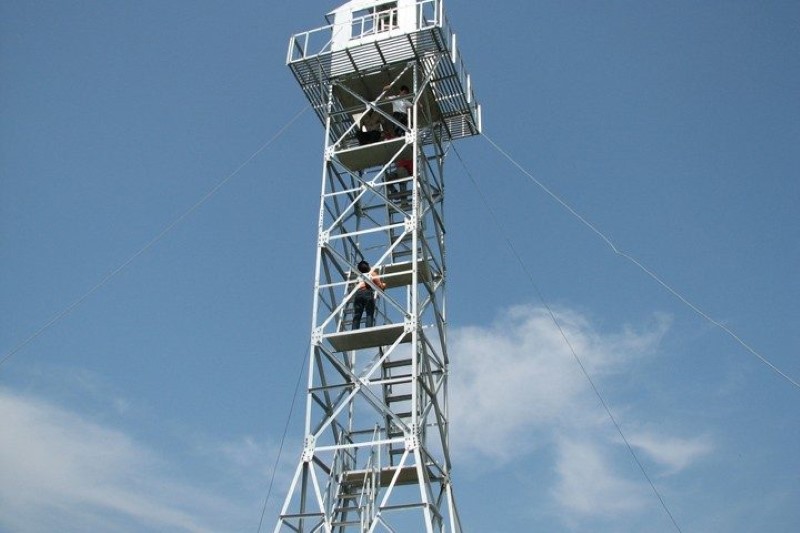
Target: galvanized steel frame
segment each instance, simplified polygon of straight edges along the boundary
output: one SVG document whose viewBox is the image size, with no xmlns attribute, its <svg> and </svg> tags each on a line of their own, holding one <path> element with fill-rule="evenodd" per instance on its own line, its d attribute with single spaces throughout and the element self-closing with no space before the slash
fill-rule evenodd
<svg viewBox="0 0 800 533">
<path fill-rule="evenodd" d="M 468 133 L 477 133 L 476 105 L 467 104 L 462 111 L 471 127 L 454 135 L 438 101 L 437 77 L 454 63 L 456 53 L 444 46 L 379 69 L 332 76 L 319 69 L 315 78 L 302 78 L 297 72 L 308 72 L 308 64 L 292 69 L 325 125 L 325 146 L 321 185 L 304 445 L 274 532 L 422 531 L 459 533 L 461 528 L 451 482 L 448 401 L 449 356 L 446 343 L 444 181 L 444 163 L 451 141 Z M 354 142 L 355 113 L 370 110 L 382 115 L 389 127 L 402 128 L 402 136 L 360 147 Z M 352 331 L 348 318 L 358 282 L 369 284 L 380 296 L 375 327 Z M 410 85 L 413 104 L 406 128 L 386 111 L 390 91 L 403 83 Z M 370 100 L 352 87 L 368 76 L 391 76 L 389 87 Z M 368 258 L 387 284 L 385 292 L 355 267 L 361 259 Z M 413 160 L 413 175 L 400 179 L 391 174 L 401 158 Z M 303 57 L 296 62 L 315 60 Z"/>
</svg>

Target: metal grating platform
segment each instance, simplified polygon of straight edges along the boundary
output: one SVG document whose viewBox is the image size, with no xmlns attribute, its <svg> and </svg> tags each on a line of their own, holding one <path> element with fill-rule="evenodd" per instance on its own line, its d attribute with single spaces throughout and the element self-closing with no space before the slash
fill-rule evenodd
<svg viewBox="0 0 800 533">
<path fill-rule="evenodd" d="M 347 149 L 336 152 L 335 157 L 346 167 L 352 171 L 357 171 L 369 168 L 383 165 L 389 161 L 400 151 L 397 159 L 410 159 L 413 155 L 413 147 L 405 142 L 404 138 L 393 139 Z"/>
<path fill-rule="evenodd" d="M 480 133 L 480 110 L 472 92 L 471 83 L 460 57 L 455 57 L 452 49 L 454 41 L 452 33 L 445 21 L 435 20 L 421 25 L 420 29 L 409 33 L 389 32 L 380 38 L 334 50 L 330 46 L 330 38 L 317 50 L 309 49 L 309 36 L 334 32 L 334 25 L 294 35 L 291 39 L 287 62 L 301 87 L 323 123 L 326 116 L 328 97 L 326 85 L 334 84 L 333 112 L 346 114 L 354 102 L 345 93 L 335 89 L 335 84 L 346 84 L 356 92 L 371 100 L 379 95 L 385 81 L 400 73 L 408 62 L 419 62 L 430 75 L 430 83 L 420 99 L 428 108 L 434 121 L 442 125 L 450 138 L 455 139 Z M 344 125 L 333 129 L 340 135 L 353 122 L 344 116 Z M 381 74 L 381 82 L 375 82 L 375 74 Z"/>
<path fill-rule="evenodd" d="M 340 352 L 392 345 L 399 337 L 401 343 L 411 342 L 411 332 L 405 332 L 405 328 L 404 324 L 390 324 L 387 325 L 340 332 L 325 335 L 325 339 L 327 339 L 336 351 Z"/>
<path fill-rule="evenodd" d="M 413 484 L 418 482 L 418 477 L 417 468 L 413 466 L 398 468 L 384 468 L 377 471 L 377 479 L 379 486 L 384 487 L 388 486 L 399 469 L 398 478 L 396 484 L 399 485 Z M 373 471 L 367 470 L 356 470 L 345 473 L 344 482 L 349 488 L 358 488 L 363 486 L 373 473 Z M 429 475 L 433 476 L 429 470 Z"/>
<path fill-rule="evenodd" d="M 386 288 L 388 289 L 397 287 L 411 285 L 413 276 L 413 268 L 414 264 L 410 261 L 388 264 L 380 270 L 381 279 L 386 283 Z M 418 282 L 426 282 L 432 280 L 431 269 L 427 262 L 423 260 L 417 261 Z"/>
</svg>

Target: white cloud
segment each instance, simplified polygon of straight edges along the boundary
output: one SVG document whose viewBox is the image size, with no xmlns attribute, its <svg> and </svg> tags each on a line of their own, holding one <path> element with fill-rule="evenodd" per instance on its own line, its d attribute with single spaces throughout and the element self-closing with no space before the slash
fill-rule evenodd
<svg viewBox="0 0 800 533">
<path fill-rule="evenodd" d="M 628 437 L 631 446 L 642 451 L 652 459 L 669 468 L 668 474 L 673 474 L 683 470 L 700 457 L 707 455 L 713 451 L 714 447 L 710 437 L 706 435 L 693 438 L 683 438 L 660 435 L 653 432 L 642 432 Z"/>
<path fill-rule="evenodd" d="M 609 517 L 642 509 L 647 503 L 642 487 L 615 474 L 598 445 L 561 438 L 558 444 L 558 454 L 556 468 L 558 480 L 552 491 L 555 499 L 561 506 L 569 511 L 583 515 Z"/>
<path fill-rule="evenodd" d="M 556 314 L 561 330 L 556 326 L 545 309 L 519 305 L 505 312 L 489 327 L 462 327 L 453 331 L 449 349 L 454 362 L 451 381 L 453 432 L 459 436 L 454 440 L 460 453 L 470 456 L 476 455 L 503 462 L 522 452 L 530 451 L 534 445 L 530 437 L 532 431 L 568 426 L 594 424 L 598 417 L 597 407 L 585 408 L 596 403 L 588 383 L 577 364 L 569 346 L 563 341 L 565 336 L 593 378 L 618 372 L 632 359 L 651 353 L 657 346 L 667 327 L 667 320 L 660 316 L 653 329 L 639 333 L 628 327 L 620 333 L 603 334 L 596 331 L 584 317 L 572 311 L 560 310 Z"/>
<path fill-rule="evenodd" d="M 265 463 L 265 459 L 274 455 L 275 451 L 271 450 L 267 451 L 264 446 L 251 436 L 244 436 L 240 440 L 224 443 L 220 446 L 220 452 L 231 462 L 243 468 L 252 469 L 256 469 L 266 475 L 269 471 Z"/>
<path fill-rule="evenodd" d="M 3 427 L 0 435 L 0 527 L 19 531 L 71 531 L 94 530 L 137 531 L 158 530 L 202 532 L 220 530 L 220 518 L 240 515 L 242 510 L 220 498 L 170 478 L 164 461 L 119 430 L 101 426 L 74 413 L 40 400 L 22 396 L 0 389 L 0 417 Z"/>
<path fill-rule="evenodd" d="M 270 510 L 277 512 L 283 502 L 285 495 L 284 491 L 290 484 L 297 462 L 299 451 L 290 445 L 285 445 L 282 452 L 277 443 L 263 441 L 251 436 L 244 436 L 234 440 L 215 445 L 207 449 L 204 453 L 217 461 L 222 457 L 225 469 L 229 472 L 234 469 L 245 474 L 238 481 L 260 496 L 268 486 L 268 482 L 272 480 L 272 492 L 270 496 Z M 285 439 L 290 443 L 302 442 L 302 436 L 295 436 Z M 280 462 L 276 465 L 276 458 L 280 453 Z M 273 468 L 276 474 L 273 479 Z"/>
<path fill-rule="evenodd" d="M 658 315 L 646 328 L 624 327 L 612 333 L 598 331 L 587 318 L 571 310 L 559 309 L 556 314 L 560 328 L 556 326 L 546 309 L 528 306 L 518 306 L 501 313 L 491 325 L 453 329 L 450 337 L 452 442 L 458 464 L 498 470 L 529 458 L 533 452 L 555 459 L 547 489 L 558 516 L 573 526 L 583 519 L 604 519 L 626 514 L 634 516 L 652 503 L 652 492 L 631 462 L 619 459 L 627 456 L 619 437 L 575 359 L 572 348 L 601 391 L 623 373 L 629 375 L 631 363 L 642 361 L 656 353 L 670 323 L 667 317 Z M 674 472 L 684 469 L 712 449 L 711 437 L 678 437 L 641 431 L 631 437 L 633 447 Z M 617 418 L 626 427 L 639 427 L 635 405 L 613 405 Z"/>
</svg>

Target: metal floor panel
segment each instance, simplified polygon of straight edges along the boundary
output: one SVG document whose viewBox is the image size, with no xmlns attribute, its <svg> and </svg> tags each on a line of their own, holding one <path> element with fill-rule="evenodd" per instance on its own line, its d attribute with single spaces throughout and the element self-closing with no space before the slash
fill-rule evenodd
<svg viewBox="0 0 800 533">
<path fill-rule="evenodd" d="M 411 332 L 404 332 L 405 324 L 390 324 L 388 325 L 378 326 L 334 333 L 324 336 L 336 350 L 340 352 L 391 345 L 401 336 L 401 343 L 411 342 Z"/>
</svg>

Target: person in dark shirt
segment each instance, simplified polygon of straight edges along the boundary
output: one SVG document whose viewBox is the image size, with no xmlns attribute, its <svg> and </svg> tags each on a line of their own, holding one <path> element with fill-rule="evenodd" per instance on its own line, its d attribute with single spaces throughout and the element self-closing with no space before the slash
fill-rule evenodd
<svg viewBox="0 0 800 533">
<path fill-rule="evenodd" d="M 354 310 L 352 326 L 353 331 L 359 329 L 362 317 L 366 311 L 365 324 L 366 329 L 374 326 L 375 304 L 375 292 L 373 286 L 363 280 L 359 282 L 354 299 Z M 380 278 L 376 270 L 371 271 L 369 263 L 363 259 L 357 266 L 360 273 L 365 274 L 369 274 L 372 282 L 380 289 L 384 289 L 386 285 Z"/>
<path fill-rule="evenodd" d="M 360 121 L 356 136 L 360 145 L 364 145 L 374 143 L 380 141 L 383 133 L 383 121 L 379 113 L 376 113 L 372 108 L 364 114 Z"/>
</svg>

